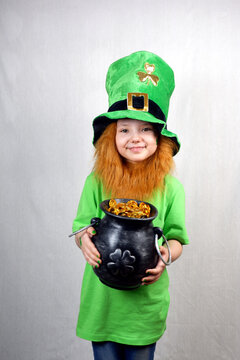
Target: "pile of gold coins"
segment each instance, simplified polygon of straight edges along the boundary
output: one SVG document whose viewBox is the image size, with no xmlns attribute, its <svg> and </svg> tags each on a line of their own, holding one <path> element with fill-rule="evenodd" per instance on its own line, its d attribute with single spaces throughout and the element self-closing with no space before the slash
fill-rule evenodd
<svg viewBox="0 0 240 360">
<path fill-rule="evenodd" d="M 124 203 L 123 202 L 117 203 L 115 199 L 111 199 L 109 202 L 109 208 L 106 210 L 116 215 L 127 217 L 136 218 L 149 218 L 150 216 L 150 212 L 151 210 L 149 205 L 143 202 L 141 202 L 138 206 L 138 203 L 134 200 L 129 200 L 128 202 Z"/>
</svg>

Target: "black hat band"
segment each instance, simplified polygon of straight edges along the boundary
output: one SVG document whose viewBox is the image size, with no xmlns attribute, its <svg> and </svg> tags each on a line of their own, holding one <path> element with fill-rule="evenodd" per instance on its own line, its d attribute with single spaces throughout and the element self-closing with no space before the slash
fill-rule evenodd
<svg viewBox="0 0 240 360">
<path fill-rule="evenodd" d="M 166 119 L 164 114 L 159 106 L 153 101 L 149 99 L 148 102 L 148 113 L 152 114 L 154 117 L 166 123 Z M 128 103 L 127 99 L 119 101 L 118 101 L 113 104 L 109 107 L 108 112 L 112 112 L 122 110 L 128 110 Z M 134 109 L 139 110 L 143 110 L 144 108 L 145 101 L 144 96 L 133 96 L 132 99 L 132 104 Z"/>
</svg>

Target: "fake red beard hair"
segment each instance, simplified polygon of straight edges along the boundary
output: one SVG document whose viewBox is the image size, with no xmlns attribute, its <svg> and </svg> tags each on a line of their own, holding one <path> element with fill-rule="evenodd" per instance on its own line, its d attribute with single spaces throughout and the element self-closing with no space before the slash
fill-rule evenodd
<svg viewBox="0 0 240 360">
<path fill-rule="evenodd" d="M 130 164 L 118 153 L 115 142 L 116 130 L 116 122 L 107 126 L 104 132 L 96 143 L 95 157 L 95 164 L 93 169 L 95 173 L 102 181 L 106 195 L 116 198 L 128 198 L 147 201 L 156 189 L 164 190 L 164 177 L 174 168 L 173 153 L 174 147 L 176 146 L 174 142 L 168 138 L 160 135 L 156 152 L 149 158 L 136 164 Z"/>
</svg>

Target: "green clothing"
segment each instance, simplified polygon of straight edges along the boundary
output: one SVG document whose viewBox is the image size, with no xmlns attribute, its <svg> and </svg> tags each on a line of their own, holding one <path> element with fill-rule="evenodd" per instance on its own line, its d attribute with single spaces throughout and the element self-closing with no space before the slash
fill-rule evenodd
<svg viewBox="0 0 240 360">
<path fill-rule="evenodd" d="M 166 268 L 157 282 L 148 286 L 142 286 L 134 290 L 121 290 L 113 289 L 101 283 L 91 267 L 87 262 L 84 274 L 82 285 L 81 298 L 81 302 L 76 332 L 79 337 L 92 341 L 111 341 L 131 345 L 147 345 L 156 342 L 162 335 L 166 328 L 166 321 L 170 299 L 168 290 L 169 282 Z M 184 244 L 189 243 L 185 227 L 184 194 L 183 186 L 177 179 L 167 174 L 165 181 L 165 189 L 163 193 L 157 191 L 149 201 L 158 209 L 158 216 L 153 222 L 154 226 L 161 227 L 167 239 L 175 239 Z M 92 217 L 98 217 L 103 218 L 105 214 L 99 209 L 99 204 L 107 198 L 104 193 L 102 184 L 92 173 L 87 177 L 79 204 L 76 218 L 73 223 L 73 232 L 84 226 L 88 225 Z"/>
</svg>

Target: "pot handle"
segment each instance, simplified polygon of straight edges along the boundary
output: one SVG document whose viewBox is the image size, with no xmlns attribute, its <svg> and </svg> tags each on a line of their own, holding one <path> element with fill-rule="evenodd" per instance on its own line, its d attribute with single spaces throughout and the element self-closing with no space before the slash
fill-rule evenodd
<svg viewBox="0 0 240 360">
<path fill-rule="evenodd" d="M 163 233 L 162 229 L 158 227 L 154 227 L 155 239 L 155 246 L 158 254 L 161 259 L 166 266 L 169 266 L 171 263 L 171 253 L 169 245 L 167 240 Z M 167 262 L 163 259 L 162 255 L 159 249 L 158 241 L 162 236 L 164 240 L 164 243 L 166 243 L 168 251 L 169 257 Z"/>
<path fill-rule="evenodd" d="M 97 225 L 100 223 L 101 219 L 96 217 L 91 219 L 91 224 L 84 227 L 80 229 L 69 235 L 69 237 L 73 237 L 71 236 L 75 235 L 80 232 L 87 229 L 88 228 L 92 226 Z"/>
</svg>

